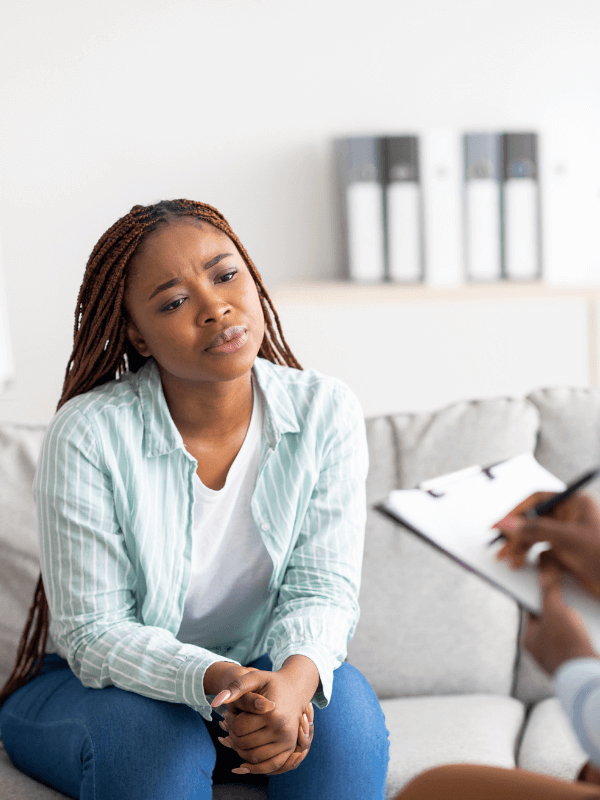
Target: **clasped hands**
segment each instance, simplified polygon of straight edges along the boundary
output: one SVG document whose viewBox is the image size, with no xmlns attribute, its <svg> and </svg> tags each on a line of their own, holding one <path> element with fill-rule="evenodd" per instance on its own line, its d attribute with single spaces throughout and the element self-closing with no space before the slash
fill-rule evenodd
<svg viewBox="0 0 600 800">
<path fill-rule="evenodd" d="M 244 667 L 228 662 L 216 662 L 205 673 L 205 691 L 211 695 L 211 685 L 220 688 L 211 704 L 213 708 L 223 705 L 227 708 L 220 725 L 227 734 L 220 741 L 237 752 L 243 760 L 241 766 L 231 771 L 240 774 L 251 773 L 255 774 L 276 775 L 298 767 L 308 753 L 314 733 L 314 713 L 311 699 L 318 684 L 318 673 L 312 661 L 302 656 L 292 656 L 277 673 Z"/>
</svg>

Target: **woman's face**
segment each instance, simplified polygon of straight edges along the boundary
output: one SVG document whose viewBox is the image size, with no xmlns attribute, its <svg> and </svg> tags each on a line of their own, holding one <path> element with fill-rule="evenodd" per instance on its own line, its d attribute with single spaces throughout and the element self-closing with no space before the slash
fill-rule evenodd
<svg viewBox="0 0 600 800">
<path fill-rule="evenodd" d="M 245 263 L 234 244 L 226 235 L 209 224 L 180 220 L 155 231 L 144 244 L 139 255 L 135 257 L 125 295 L 125 303 L 129 316 L 127 327 L 128 338 L 141 355 L 155 357 L 164 379 L 170 377 L 190 384 L 233 380 L 250 371 L 263 340 L 265 323 L 256 285 Z"/>
</svg>

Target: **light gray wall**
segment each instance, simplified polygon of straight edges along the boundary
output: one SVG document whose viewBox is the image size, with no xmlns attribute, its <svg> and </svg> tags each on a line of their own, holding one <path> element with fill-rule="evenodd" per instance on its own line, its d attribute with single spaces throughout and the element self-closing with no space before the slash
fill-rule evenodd
<svg viewBox="0 0 600 800">
<path fill-rule="evenodd" d="M 48 421 L 57 401 L 71 344 L 74 305 L 88 255 L 100 234 L 135 203 L 149 203 L 165 197 L 189 197 L 212 203 L 226 215 L 270 285 L 308 278 L 333 278 L 337 272 L 333 221 L 330 140 L 337 135 L 415 131 L 434 126 L 564 131 L 570 126 L 583 144 L 573 156 L 584 179 L 578 218 L 582 230 L 597 230 L 600 171 L 589 160 L 600 132 L 600 3 L 595 0 L 194 0 L 4 0 L 0 6 L 0 226 L 17 378 L 10 396 L 0 401 L 0 419 Z M 597 265 L 595 243 L 573 262 L 574 278 L 587 279 Z"/>
</svg>

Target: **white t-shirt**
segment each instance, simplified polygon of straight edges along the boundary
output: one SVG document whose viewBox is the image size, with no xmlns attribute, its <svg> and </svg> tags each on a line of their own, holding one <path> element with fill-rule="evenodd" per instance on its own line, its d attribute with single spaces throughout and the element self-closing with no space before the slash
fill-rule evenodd
<svg viewBox="0 0 600 800">
<path fill-rule="evenodd" d="M 177 635 L 178 640 L 207 648 L 229 645 L 241 640 L 253 630 L 253 621 L 269 599 L 268 587 L 273 568 L 273 564 L 251 514 L 250 502 L 257 480 L 263 432 L 264 410 L 259 391 L 254 388 L 252 416 L 245 439 L 228 473 L 225 484 L 220 490 L 213 490 L 205 486 L 196 474 L 194 478 L 195 494 L 193 517 L 192 573 L 185 601 L 183 619 Z"/>
</svg>

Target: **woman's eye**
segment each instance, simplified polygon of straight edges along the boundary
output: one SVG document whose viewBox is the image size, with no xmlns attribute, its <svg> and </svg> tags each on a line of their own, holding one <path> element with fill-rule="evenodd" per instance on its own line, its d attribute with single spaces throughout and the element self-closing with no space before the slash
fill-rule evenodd
<svg viewBox="0 0 600 800">
<path fill-rule="evenodd" d="M 185 298 L 178 298 L 171 303 L 167 305 L 161 309 L 161 312 L 164 312 L 174 310 L 177 308 L 184 302 Z"/>
<path fill-rule="evenodd" d="M 237 273 L 239 271 L 236 269 L 234 269 L 218 277 L 219 282 L 230 282 Z"/>
</svg>

